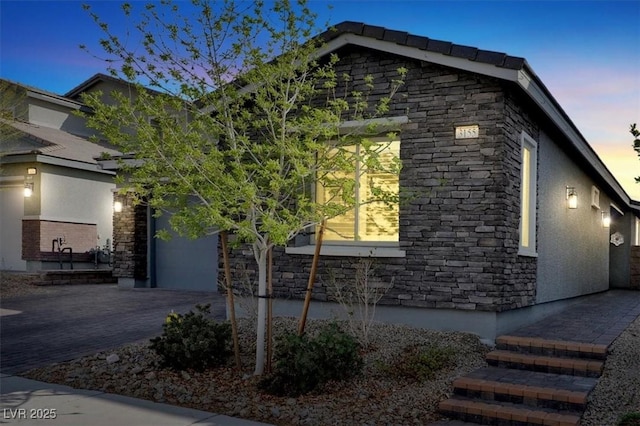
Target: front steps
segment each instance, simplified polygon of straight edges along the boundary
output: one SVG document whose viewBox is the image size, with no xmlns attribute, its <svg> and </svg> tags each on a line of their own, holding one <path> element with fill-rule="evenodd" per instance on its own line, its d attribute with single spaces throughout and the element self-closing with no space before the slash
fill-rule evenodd
<svg viewBox="0 0 640 426">
<path fill-rule="evenodd" d="M 111 269 L 78 269 L 74 270 L 44 270 L 39 273 L 39 279 L 34 284 L 41 286 L 66 285 L 87 284 L 116 284 L 118 278 L 114 277 Z"/>
<path fill-rule="evenodd" d="M 578 425 L 582 414 L 586 407 L 588 395 L 595 386 L 602 371 L 607 352 L 607 346 L 518 336 L 501 336 L 496 341 L 496 349 L 485 356 L 490 367 L 482 368 L 457 379 L 453 382 L 454 394 L 450 399 L 440 402 L 439 411 L 457 421 L 445 421 L 438 422 L 434 425 L 476 424 L 495 425 L 552 425 L 561 426 Z"/>
</svg>

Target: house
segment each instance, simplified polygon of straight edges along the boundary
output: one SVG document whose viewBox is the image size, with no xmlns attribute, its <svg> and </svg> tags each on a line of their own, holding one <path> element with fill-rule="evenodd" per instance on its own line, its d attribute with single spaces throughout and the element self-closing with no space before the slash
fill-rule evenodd
<svg viewBox="0 0 640 426">
<path fill-rule="evenodd" d="M 386 118 L 400 127 L 396 140 L 388 141 L 388 149 L 398 152 L 403 165 L 398 182 L 400 190 L 408 191 L 412 196 L 399 204 L 392 217 L 382 217 L 375 211 L 361 210 L 330 220 L 322 249 L 311 314 L 332 315 L 331 281 L 353 281 L 358 258 L 375 258 L 375 268 L 371 279 L 376 285 L 389 287 L 378 306 L 378 319 L 428 327 L 473 332 L 488 340 L 556 311 L 582 296 L 617 288 L 640 288 L 639 263 L 640 204 L 627 195 L 525 59 L 355 22 L 344 22 L 322 35 L 327 42 L 320 55 L 338 54 L 337 74 L 347 73 L 354 84 L 372 74 L 377 82 L 371 97 L 384 96 L 387 84 L 399 67 L 407 68 L 406 83 L 399 91 L 399 100 L 391 104 Z M 313 234 L 296 238 L 289 246 L 274 252 L 273 280 L 276 312 L 298 314 L 304 296 L 315 245 Z M 159 262 L 149 247 L 131 244 L 125 270 L 140 270 L 133 284 L 147 285 L 149 277 L 143 275 L 147 262 Z M 154 226 L 143 211 L 132 208 L 126 212 L 127 226 L 115 229 L 114 240 L 136 234 L 147 235 Z M 254 259 L 241 249 L 231 252 L 232 274 L 254 276 Z M 181 253 L 186 259 L 208 262 L 213 251 L 202 254 L 186 247 Z M 104 162 L 102 167 L 116 169 L 115 165 Z"/>
<path fill-rule="evenodd" d="M 105 154 L 117 154 L 117 150 L 90 142 L 88 138 L 93 132 L 84 125 L 84 120 L 73 112 L 87 110 L 80 102 L 35 88 L 2 80 L 3 94 L 3 113 L 11 115 L 6 122 L 0 148 L 0 270 L 23 271 L 37 271 L 51 269 L 71 269 L 71 258 L 75 269 L 90 268 L 108 268 L 109 256 L 97 256 L 98 249 L 108 251 L 112 248 L 112 204 L 115 172 L 99 169 L 95 158 Z"/>
<path fill-rule="evenodd" d="M 217 291 L 217 263 L 218 253 L 216 236 L 203 237 L 195 240 L 180 236 L 171 230 L 169 223 L 170 215 L 166 214 L 156 217 L 146 205 L 134 205 L 127 196 L 114 192 L 112 203 L 118 206 L 113 213 L 114 243 L 114 268 L 113 272 L 121 287 L 144 287 L 186 290 Z M 136 97 L 136 89 L 125 81 L 103 74 L 96 74 L 68 92 L 64 96 L 76 102 L 81 102 L 82 95 L 99 91 L 102 95 L 102 101 L 108 104 L 114 102 L 110 95 L 114 91 L 119 91 Z M 98 160 L 100 169 L 110 174 L 120 170 L 119 160 L 127 160 L 133 156 L 116 154 Z M 172 235 L 170 242 L 155 238 L 156 230 L 167 229 Z"/>
</svg>

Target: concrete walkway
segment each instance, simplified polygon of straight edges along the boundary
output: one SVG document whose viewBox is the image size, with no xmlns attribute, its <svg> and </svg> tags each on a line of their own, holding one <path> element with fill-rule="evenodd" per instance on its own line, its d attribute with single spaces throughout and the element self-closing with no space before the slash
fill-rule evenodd
<svg viewBox="0 0 640 426">
<path fill-rule="evenodd" d="M 97 391 L 75 389 L 65 386 L 45 383 L 14 376 L 0 374 L 0 424 L 15 424 L 23 426 L 40 426 L 49 425 L 72 426 L 183 426 L 192 425 L 211 426 L 215 425 L 234 426 L 258 426 L 267 424 L 191 409 L 174 406 Z"/>
<path fill-rule="evenodd" d="M 467 424 L 527 424 L 578 425 L 582 414 L 587 406 L 589 393 L 594 389 L 603 370 L 610 346 L 615 340 L 640 314 L 640 291 L 614 290 L 582 298 L 565 309 L 538 322 L 497 338 L 497 348 L 486 356 L 489 367 L 482 368 L 456 379 L 453 384 L 454 390 L 452 397 L 440 403 L 440 411 L 456 420 L 444 420 L 431 424 L 449 426 Z"/>
<path fill-rule="evenodd" d="M 28 369 L 75 358 L 159 335 L 166 315 L 171 311 L 186 313 L 197 304 L 211 304 L 212 317 L 219 319 L 225 318 L 225 296 L 216 293 L 176 291 L 156 289 L 119 289 L 114 285 L 78 285 L 71 286 L 50 287 L 46 293 L 9 298 L 0 300 L 0 330 L 2 337 L 0 348 L 0 369 L 4 374 L 0 374 L 0 424 L 80 426 L 121 426 L 246 425 L 266 425 L 259 423 L 207 412 L 97 391 L 84 390 L 27 379 L 13 375 Z"/>
</svg>

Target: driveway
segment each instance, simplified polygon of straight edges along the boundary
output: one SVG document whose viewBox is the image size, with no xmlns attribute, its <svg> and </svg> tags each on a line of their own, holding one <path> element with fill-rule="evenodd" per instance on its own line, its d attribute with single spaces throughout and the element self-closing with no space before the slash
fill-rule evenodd
<svg viewBox="0 0 640 426">
<path fill-rule="evenodd" d="M 29 369 L 67 360 L 151 338 L 160 334 L 167 314 L 171 311 L 186 313 L 197 304 L 210 304 L 214 319 L 225 319 L 225 297 L 219 293 L 177 291 L 157 289 L 120 289 L 115 285 L 76 285 L 70 286 L 50 287 L 46 294 L 25 295 L 0 301 L 0 372 L 8 374 L 15 374 Z"/>
</svg>

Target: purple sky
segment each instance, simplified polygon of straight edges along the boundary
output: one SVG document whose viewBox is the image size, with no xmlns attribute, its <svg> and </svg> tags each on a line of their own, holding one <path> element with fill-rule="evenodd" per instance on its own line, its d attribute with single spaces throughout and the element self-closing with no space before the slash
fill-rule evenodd
<svg viewBox="0 0 640 426">
<path fill-rule="evenodd" d="M 640 120 L 640 1 L 435 1 L 385 1 L 313 0 L 310 5 L 320 16 L 320 22 L 338 23 L 345 20 L 358 21 L 404 31 L 428 37 L 524 57 L 543 81 L 605 163 L 633 198 L 640 200 L 640 184 L 633 183 L 633 177 L 640 175 L 640 161 L 631 147 L 632 139 L 628 131 L 629 124 Z M 87 44 L 92 52 L 99 53 L 98 40 L 102 34 L 84 10 L 80 1 L 2 1 L 0 5 L 0 77 L 16 81 L 56 93 L 63 94 L 98 72 L 105 72 L 106 64 L 79 49 L 80 44 Z M 99 15 L 116 26 L 121 23 L 119 1 L 87 1 Z M 134 7 L 141 7 L 143 2 L 133 1 Z"/>
</svg>

